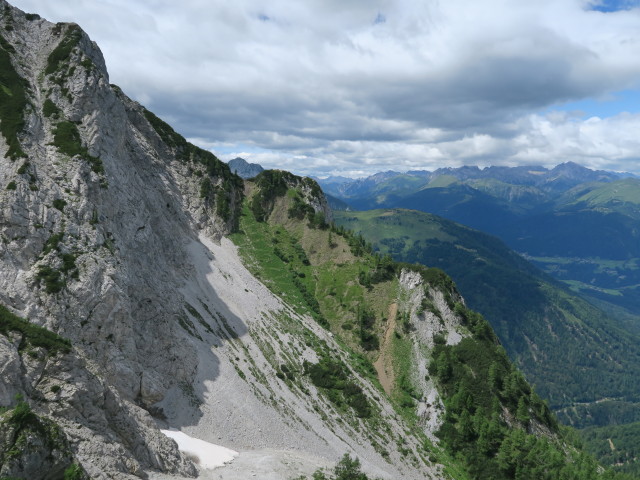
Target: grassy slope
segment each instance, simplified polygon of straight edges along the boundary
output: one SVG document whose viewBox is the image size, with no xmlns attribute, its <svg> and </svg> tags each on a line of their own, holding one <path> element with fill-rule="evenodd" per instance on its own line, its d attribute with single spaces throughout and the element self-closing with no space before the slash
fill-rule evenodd
<svg viewBox="0 0 640 480">
<path fill-rule="evenodd" d="M 567 202 L 570 205 L 576 205 L 585 204 L 592 208 L 603 209 L 607 209 L 629 214 L 637 218 L 640 213 L 640 179 L 630 178 L 620 180 L 608 183 L 598 184 L 594 184 L 577 195 L 571 201 Z"/>
<path fill-rule="evenodd" d="M 250 269 L 276 293 L 284 297 L 298 309 L 313 316 L 333 332 L 336 338 L 351 352 L 350 360 L 357 369 L 376 382 L 375 373 L 370 364 L 380 355 L 387 353 L 393 357 L 395 378 L 390 395 L 399 414 L 406 420 L 411 432 L 420 429 L 413 396 L 420 396 L 406 379 L 411 377 L 413 351 L 410 330 L 403 330 L 400 322 L 392 341 L 386 342 L 383 337 L 388 320 L 389 305 L 397 301 L 398 289 L 395 275 L 376 277 L 375 271 L 384 270 L 385 261 L 361 248 L 358 237 L 326 228 L 310 228 L 306 221 L 289 218 L 286 213 L 296 192 L 289 191 L 285 196 L 276 200 L 268 222 L 257 222 L 250 208 L 252 192 L 248 195 L 240 225 L 240 232 L 233 237 Z M 496 478 L 562 478 L 566 472 L 569 478 L 601 478 L 593 461 L 574 450 L 556 444 L 551 433 L 555 428 L 552 419 L 544 414 L 545 407 L 517 373 L 497 346 L 491 330 L 481 317 L 463 308 L 460 314 L 473 336 L 458 347 L 440 346 L 438 354 L 450 361 L 450 375 L 446 366 L 440 371 L 436 365 L 433 375 L 446 397 L 448 428 L 439 431 L 445 450 L 457 460 L 446 460 L 452 478 L 485 478 L 489 471 Z M 484 391 L 494 363 L 499 371 L 513 380 L 479 395 L 467 397 L 460 393 L 458 385 L 471 385 L 473 391 Z M 361 312 L 368 309 L 376 319 L 368 328 L 379 340 L 377 348 L 367 348 L 363 345 Z M 553 462 L 535 466 L 527 460 L 536 449 L 549 454 Z M 448 284 L 446 278 L 436 270 L 422 270 L 436 284 Z M 530 423 L 530 428 L 543 428 L 551 437 L 529 435 L 523 428 Z M 508 424 L 498 411 L 514 419 L 521 402 L 521 423 Z M 428 446 L 428 441 L 424 446 L 442 460 L 447 457 Z M 495 349 L 495 357 L 487 355 Z M 379 385 L 379 395 L 385 394 Z"/>
<path fill-rule="evenodd" d="M 590 305 L 562 289 L 539 273 L 496 239 L 431 215 L 413 211 L 396 210 L 392 211 L 343 212 L 336 214 L 337 222 L 363 234 L 365 238 L 400 260 L 421 263 L 442 268 L 452 276 L 471 307 L 483 313 L 491 322 L 511 356 L 516 360 L 544 398 L 549 399 L 563 421 L 581 427 L 591 424 L 607 425 L 617 418 L 622 422 L 639 420 L 640 409 L 636 389 L 640 361 L 637 342 Z"/>
<path fill-rule="evenodd" d="M 309 315 L 322 325 L 336 334 L 336 338 L 346 351 L 350 366 L 361 375 L 369 379 L 382 395 L 383 391 L 372 364 L 379 352 L 363 349 L 358 319 L 359 309 L 365 305 L 377 318 L 370 330 L 377 336 L 382 334 L 384 315 L 397 290 L 397 282 L 395 278 L 375 284 L 371 289 L 362 286 L 358 279 L 361 272 L 375 267 L 375 257 L 363 252 L 356 256 L 347 239 L 327 229 L 309 228 L 304 220 L 290 219 L 286 213 L 294 192 L 290 190 L 285 198 L 276 199 L 269 222 L 257 222 L 250 207 L 252 196 L 250 192 L 243 206 L 238 233 L 233 234 L 231 238 L 237 245 L 248 269 L 276 294 L 282 298 L 299 313 Z M 451 478 L 464 480 L 469 478 L 462 467 L 452 460 L 446 452 L 432 445 L 419 429 L 409 433 L 421 439 L 424 451 L 418 453 L 443 465 Z M 337 410 L 344 414 L 344 402 L 335 389 L 330 387 L 324 390 L 328 397 L 337 403 Z M 388 427 L 374 414 L 366 419 L 370 427 L 381 432 L 388 432 Z M 411 453 L 409 449 L 405 450 L 404 439 L 396 438 L 397 446 L 404 456 Z M 400 411 L 404 418 L 415 424 L 415 416 Z M 329 363 L 336 358 L 328 360 L 327 366 L 340 370 L 340 366 Z"/>
</svg>

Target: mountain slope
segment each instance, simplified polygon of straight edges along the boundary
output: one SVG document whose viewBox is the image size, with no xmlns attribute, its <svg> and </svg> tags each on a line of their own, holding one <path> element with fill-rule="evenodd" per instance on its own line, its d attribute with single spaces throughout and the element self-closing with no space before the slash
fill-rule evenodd
<svg viewBox="0 0 640 480">
<path fill-rule="evenodd" d="M 524 254 L 539 267 L 590 301 L 594 300 L 611 315 L 625 320 L 634 331 L 638 331 L 640 277 L 637 230 L 639 180 L 628 175 L 602 171 L 594 171 L 569 162 L 549 170 L 542 167 L 489 167 L 482 169 L 475 167 L 443 168 L 432 172 L 414 171 L 403 174 L 394 172 L 339 184 L 322 184 L 327 191 L 360 209 L 403 207 L 436 214 L 497 236 L 515 250 Z"/>
<path fill-rule="evenodd" d="M 567 462 L 581 465 L 573 474 L 581 478 L 593 478 L 595 462 L 586 458 L 570 460 L 556 442 L 559 430 L 555 420 L 546 406 L 511 365 L 488 324 L 477 314 L 466 308 L 453 283 L 442 271 L 396 264 L 385 258 L 373 255 L 362 239 L 340 228 L 334 229 L 318 221 L 317 209 L 301 208 L 301 199 L 315 188 L 285 172 L 265 172 L 248 186 L 247 205 L 242 216 L 240 233 L 233 236 L 250 268 L 274 291 L 330 330 L 336 339 L 352 351 L 349 361 L 376 385 L 382 399 L 385 393 L 408 424 L 401 453 L 409 446 L 416 431 L 439 443 L 464 466 L 471 478 L 511 478 L 516 469 L 526 478 L 557 478 L 570 472 Z M 346 399 L 337 392 L 342 389 L 325 375 L 338 368 L 328 362 L 320 381 L 331 401 L 341 406 Z M 552 461 L 540 465 L 526 463 L 532 449 Z M 305 370 L 295 363 L 282 373 Z M 312 381 L 316 371 L 310 370 Z"/>
<path fill-rule="evenodd" d="M 495 238 L 432 215 L 420 212 L 396 209 L 361 212 L 336 212 L 336 222 L 360 233 L 384 252 L 392 254 L 397 260 L 438 267 L 450 273 L 471 307 L 484 314 L 494 327 L 503 344 L 541 394 L 556 410 L 570 406 L 574 403 L 597 403 L 601 409 L 606 405 L 603 399 L 624 398 L 629 402 L 639 402 L 635 386 L 640 356 L 637 338 L 620 328 L 602 312 L 563 289 Z M 574 423 L 575 418 L 560 417 Z M 580 425 L 588 421 L 586 414 Z"/>
<path fill-rule="evenodd" d="M 636 389 L 638 370 L 638 338 L 610 320 L 605 314 L 565 290 L 495 238 L 432 215 L 421 212 L 395 209 L 360 212 L 336 212 L 336 222 L 360 233 L 383 252 L 392 254 L 395 259 L 442 268 L 451 274 L 471 307 L 483 313 L 494 327 L 503 344 L 542 396 L 548 400 L 563 422 L 578 427 L 626 424 L 640 419 L 640 411 Z M 637 471 L 634 460 L 623 470 Z M 611 456 L 602 456 L 603 460 L 609 462 Z M 610 437 L 617 444 L 618 438 Z"/>
<path fill-rule="evenodd" d="M 233 211 L 241 195 L 240 180 L 212 155 L 194 147 L 110 84 L 99 50 L 75 24 L 52 25 L 33 16 L 27 16 L 1 2 L 3 48 L 29 99 L 23 110 L 24 128 L 13 138 L 0 140 L 2 191 L 2 303 L 34 324 L 43 325 L 71 341 L 71 352 L 53 357 L 40 347 L 22 348 L 27 340 L 18 330 L 1 339 L 10 367 L 3 374 L 2 405 L 15 406 L 15 395 L 21 394 L 39 416 L 55 418 L 72 445 L 76 460 L 92 478 L 128 478 L 149 468 L 194 474 L 195 468 L 155 426 L 148 411 L 170 391 L 191 384 L 198 362 L 197 348 L 189 342 L 173 340 L 189 338 L 181 326 L 185 302 L 174 286 L 182 284 L 192 267 L 185 260 L 185 244 L 200 231 L 216 236 L 229 231 L 234 220 Z M 11 376 L 17 371 L 30 372 L 16 381 Z M 19 144 L 19 156 L 7 146 Z M 4 465 L 3 474 L 17 473 Z M 15 84 L 3 85 L 15 93 Z"/>
<path fill-rule="evenodd" d="M 367 474 L 384 478 L 433 479 L 512 478 L 516 472 L 543 479 L 529 459 L 542 451 L 552 462 L 544 466 L 544 475 L 600 479 L 606 476 L 592 459 L 567 443 L 548 409 L 504 355 L 486 321 L 466 308 L 450 279 L 438 270 L 408 268 L 371 254 L 363 240 L 346 232 L 325 228 L 332 215 L 317 183 L 282 172 L 264 172 L 253 182 L 244 182 L 212 154 L 196 147 L 109 82 L 101 53 L 76 24 L 51 24 L 1 2 L 2 94 L 16 100 L 16 110 L 2 109 L 0 149 L 0 286 L 0 396 L 0 476 L 31 479 L 238 478 L 250 478 L 258 467 L 265 479 L 299 477 L 337 462 L 346 452 L 358 456 Z M 196 439 L 235 449 L 239 454 L 234 469 L 213 470 L 184 453 L 159 428 L 176 429 Z"/>
<path fill-rule="evenodd" d="M 225 236 L 237 225 L 243 182 L 213 155 L 190 144 L 166 124 L 110 84 L 99 50 L 75 24 L 50 24 L 36 16 L 24 14 L 1 1 L 2 52 L 16 75 L 3 78 L 3 93 L 25 91 L 24 122 L 2 136 L 0 143 L 2 189 L 0 302 L 8 308 L 0 326 L 0 347 L 4 359 L 0 380 L 3 431 L 12 435 L 0 442 L 0 475 L 13 477 L 60 478 L 65 471 L 78 471 L 76 478 L 129 479 L 161 474 L 197 475 L 197 469 L 157 427 L 178 428 L 198 438 L 238 449 L 242 458 L 262 453 L 277 458 L 276 474 L 294 476 L 337 461 L 346 451 L 358 454 L 367 470 L 382 477 L 441 478 L 440 469 L 422 453 L 422 437 L 407 440 L 412 455 L 397 453 L 404 426 L 395 419 L 388 401 L 358 394 L 355 399 L 369 398 L 382 420 L 375 445 L 362 435 L 359 417 L 351 410 L 344 412 L 321 398 L 309 380 L 288 384 L 278 377 L 288 359 L 346 356 L 340 346 L 310 318 L 300 316 L 246 271 Z M 357 372 L 353 372 L 352 394 L 373 389 Z M 44 432 L 30 449 L 14 449 L 33 430 Z M 60 443 L 53 445 L 45 427 L 50 424 Z M 52 457 L 52 466 L 43 472 L 40 457 Z M 293 458 L 297 467 L 284 465 Z M 290 341 L 277 348 L 283 337 Z"/>
</svg>

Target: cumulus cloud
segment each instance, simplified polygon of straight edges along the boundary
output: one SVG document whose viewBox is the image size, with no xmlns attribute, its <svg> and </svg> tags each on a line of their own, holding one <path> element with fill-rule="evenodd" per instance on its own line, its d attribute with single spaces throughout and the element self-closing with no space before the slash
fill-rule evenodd
<svg viewBox="0 0 640 480">
<path fill-rule="evenodd" d="M 637 115 L 623 114 L 608 118 L 573 117 L 567 114 L 543 114 L 556 106 L 589 98 L 604 98 L 612 92 L 637 88 L 640 77 L 640 14 L 628 0 L 616 10 L 611 2 L 584 0 L 490 0 L 479 2 L 460 0 L 437 1 L 381 0 L 238 1 L 202 0 L 128 2 L 124 0 L 13 0 L 17 6 L 55 21 L 75 21 L 81 25 L 103 49 L 112 81 L 175 126 L 177 130 L 224 157 L 241 155 L 270 167 L 286 168 L 299 173 L 370 173 L 391 168 L 399 170 L 470 164 L 556 164 L 570 159 L 599 169 L 634 170 L 640 147 L 633 134 L 638 128 Z"/>
</svg>

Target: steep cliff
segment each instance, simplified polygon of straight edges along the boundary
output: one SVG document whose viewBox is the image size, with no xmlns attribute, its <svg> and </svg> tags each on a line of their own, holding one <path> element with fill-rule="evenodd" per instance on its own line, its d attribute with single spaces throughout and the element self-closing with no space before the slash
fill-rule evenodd
<svg viewBox="0 0 640 480">
<path fill-rule="evenodd" d="M 19 11 L 2 1 L 0 5 L 0 57 L 2 61 L 2 95 L 12 101 L 12 109 L 2 108 L 0 151 L 0 223 L 1 245 L 0 302 L 16 314 L 71 341 L 70 351 L 52 354 L 30 342 L 27 334 L 11 328 L 8 337 L 0 337 L 6 363 L 0 400 L 3 406 L 16 405 L 15 394 L 23 395 L 37 414 L 56 417 L 89 474 L 112 479 L 115 471 L 139 474 L 147 467 L 194 474 L 193 466 L 180 457 L 173 443 L 160 434 L 146 410 L 175 385 L 192 383 L 197 366 L 197 350 L 188 340 L 179 320 L 184 316 L 184 299 L 176 287 L 184 283 L 193 266 L 186 261 L 186 246 L 201 232 L 216 238 L 231 231 L 241 193 L 241 180 L 214 156 L 191 145 L 109 82 L 101 53 L 76 24 L 53 24 Z"/>
</svg>

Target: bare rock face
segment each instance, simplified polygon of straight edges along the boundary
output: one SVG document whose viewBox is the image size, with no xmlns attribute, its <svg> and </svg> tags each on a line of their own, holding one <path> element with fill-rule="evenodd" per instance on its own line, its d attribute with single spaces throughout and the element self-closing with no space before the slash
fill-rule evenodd
<svg viewBox="0 0 640 480">
<path fill-rule="evenodd" d="M 73 464 L 73 458 L 68 442 L 58 426 L 50 420 L 40 418 L 32 412 L 26 403 L 19 403 L 15 410 L 5 415 L 0 421 L 0 451 L 4 452 L 0 469 L 0 475 L 4 478 L 42 478 L 46 480 L 53 480 L 64 477 L 65 472 L 77 471 L 76 478 L 86 478 L 81 468 L 77 464 Z"/>
<path fill-rule="evenodd" d="M 458 317 L 454 312 L 451 305 L 454 301 L 463 302 L 462 298 L 455 292 L 451 292 L 454 296 L 447 301 L 442 291 L 434 289 L 424 282 L 423 277 L 415 271 L 403 270 L 399 280 L 402 301 L 400 306 L 408 315 L 410 328 L 413 339 L 412 362 L 414 366 L 414 375 L 412 380 L 418 387 L 421 393 L 421 399 L 418 403 L 416 409 L 423 426 L 425 434 L 433 441 L 437 442 L 434 432 L 438 430 L 444 421 L 445 407 L 434 382 L 428 370 L 430 358 L 424 355 L 425 350 L 429 351 L 433 349 L 436 341 L 441 341 L 451 345 L 457 344 L 464 336 L 469 336 L 469 332 L 462 328 Z"/>
<path fill-rule="evenodd" d="M 184 300 L 176 287 L 184 283 L 192 266 L 185 262 L 185 246 L 201 231 L 214 238 L 230 232 L 241 196 L 241 180 L 211 154 L 191 146 L 163 122 L 110 84 L 101 51 L 76 24 L 52 24 L 32 15 L 27 15 L 0 0 L 0 58 L 3 62 L 2 94 L 15 103 L 13 112 L 2 109 L 0 155 L 0 303 L 14 313 L 71 341 L 71 351 L 50 356 L 44 349 L 24 351 L 30 335 L 10 329 L 0 339 L 0 405 L 11 408 L 16 406 L 15 394 L 21 394 L 37 414 L 56 418 L 78 459 L 93 478 L 143 477 L 145 468 L 194 475 L 194 466 L 177 451 L 175 444 L 160 433 L 148 412 L 173 385 L 192 382 L 197 366 L 197 351 L 181 324 Z M 28 474 L 33 479 L 49 477 Z"/>
</svg>

